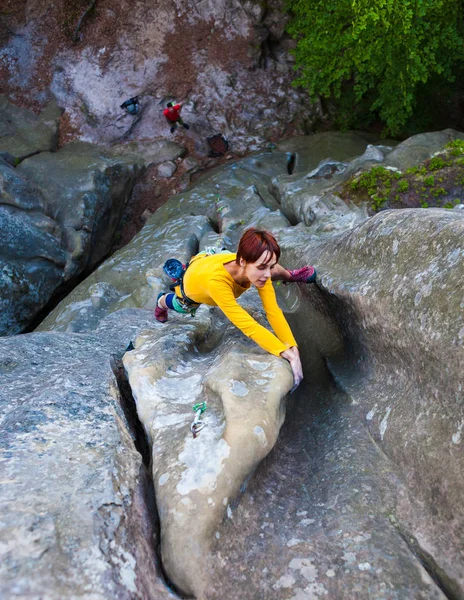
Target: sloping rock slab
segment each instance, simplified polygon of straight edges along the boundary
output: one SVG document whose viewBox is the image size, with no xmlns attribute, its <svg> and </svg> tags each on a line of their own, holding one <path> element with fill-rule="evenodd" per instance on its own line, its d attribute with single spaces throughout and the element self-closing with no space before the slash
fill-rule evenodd
<svg viewBox="0 0 464 600">
<path fill-rule="evenodd" d="M 46 203 L 43 195 L 19 174 L 17 170 L 0 160 L 0 335 L 10 335 L 20 332 L 49 300 L 56 289 L 63 281 L 65 267 L 68 256 L 62 243 L 62 231 L 58 222 L 46 215 Z"/>
<path fill-rule="evenodd" d="M 38 116 L 31 111 L 11 104 L 4 95 L 0 95 L 0 154 L 7 153 L 17 162 L 27 157 L 40 152 L 56 150 L 58 141 L 58 123 L 62 110 L 53 102 Z"/>
<path fill-rule="evenodd" d="M 206 570 L 216 529 L 246 480 L 275 444 L 285 413 L 284 399 L 292 386 L 293 378 L 287 362 L 262 351 L 230 325 L 223 340 L 224 318 L 217 322 L 217 310 L 202 307 L 191 324 L 186 316 L 178 317 L 161 329 L 141 334 L 136 341 L 136 349 L 124 355 L 124 363 L 137 405 L 137 411 L 149 438 L 152 449 L 153 475 L 161 525 L 161 552 L 164 569 L 178 590 L 201 599 L 212 584 Z M 194 438 L 189 428 L 195 415 L 191 407 L 204 401 L 208 404 L 202 419 L 206 426 Z"/>
<path fill-rule="evenodd" d="M 319 267 L 320 283 L 328 305 L 340 323 L 346 341 L 347 353 L 337 360 L 332 357 L 329 363 L 337 382 L 348 391 L 374 441 L 396 466 L 416 502 L 408 499 L 401 502 L 395 514 L 399 529 L 449 592 L 456 597 L 464 596 L 463 548 L 461 532 L 464 526 L 462 499 L 464 492 L 464 456 L 462 451 L 464 414 L 463 407 L 464 337 L 463 287 L 464 275 L 464 216 L 460 211 L 407 209 L 398 211 L 384 211 L 356 228 L 320 243 L 307 245 L 303 234 L 288 236 L 284 244 L 289 254 L 310 257 Z"/>
<path fill-rule="evenodd" d="M 140 454 L 135 450 L 131 428 L 120 402 L 121 398 L 111 364 L 112 357 L 117 359 L 142 327 L 151 327 L 151 321 L 143 311 L 125 311 L 101 323 L 98 333 L 91 335 L 50 333 L 30 334 L 2 339 L 0 346 L 0 369 L 2 384 L 0 392 L 0 461 L 1 467 L 0 506 L 0 596 L 4 598 L 43 598 L 58 600 L 77 597 L 87 600 L 114 598 L 154 598 L 167 599 L 173 597 L 160 579 L 155 553 L 156 513 L 150 481 Z"/>
<path fill-rule="evenodd" d="M 20 173 L 41 190 L 46 200 L 49 214 L 59 222 L 63 229 L 66 247 L 71 257 L 67 267 L 66 280 L 85 269 L 90 269 L 104 257 L 112 246 L 113 238 L 131 195 L 139 169 L 138 165 L 124 160 L 109 157 L 104 149 L 93 145 L 79 142 L 72 142 L 56 153 L 45 152 L 22 162 L 18 169 Z"/>
</svg>

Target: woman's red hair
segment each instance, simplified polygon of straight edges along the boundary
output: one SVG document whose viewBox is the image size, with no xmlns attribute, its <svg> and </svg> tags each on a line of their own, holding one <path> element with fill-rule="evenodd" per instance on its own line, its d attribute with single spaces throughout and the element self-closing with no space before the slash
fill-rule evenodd
<svg viewBox="0 0 464 600">
<path fill-rule="evenodd" d="M 281 251 L 279 246 L 274 236 L 269 232 L 265 230 L 259 230 L 255 228 L 251 228 L 246 230 L 240 239 L 237 251 L 236 262 L 239 265 L 241 257 L 247 262 L 255 263 L 264 252 L 268 252 L 269 254 L 265 261 L 266 264 L 271 261 L 274 254 L 278 263 Z"/>
</svg>

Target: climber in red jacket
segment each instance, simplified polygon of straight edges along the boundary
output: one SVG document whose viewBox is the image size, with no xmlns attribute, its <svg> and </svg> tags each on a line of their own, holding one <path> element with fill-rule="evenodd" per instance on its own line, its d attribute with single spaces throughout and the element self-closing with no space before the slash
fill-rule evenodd
<svg viewBox="0 0 464 600">
<path fill-rule="evenodd" d="M 177 105 L 172 102 L 167 102 L 167 108 L 162 112 L 171 126 L 170 130 L 173 134 L 175 130 L 178 123 L 184 127 L 185 129 L 189 129 L 189 125 L 183 121 L 180 115 L 180 112 L 182 108 L 182 104 L 178 103 Z"/>
</svg>

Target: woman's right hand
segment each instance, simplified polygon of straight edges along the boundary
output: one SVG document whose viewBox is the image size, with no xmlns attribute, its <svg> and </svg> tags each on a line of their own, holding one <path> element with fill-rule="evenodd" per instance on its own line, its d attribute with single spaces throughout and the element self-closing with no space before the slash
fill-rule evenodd
<svg viewBox="0 0 464 600">
<path fill-rule="evenodd" d="M 280 354 L 281 357 L 289 361 L 293 373 L 294 379 L 294 385 L 291 391 L 292 392 L 296 389 L 301 382 L 303 378 L 303 371 L 298 349 L 295 345 Z"/>
</svg>

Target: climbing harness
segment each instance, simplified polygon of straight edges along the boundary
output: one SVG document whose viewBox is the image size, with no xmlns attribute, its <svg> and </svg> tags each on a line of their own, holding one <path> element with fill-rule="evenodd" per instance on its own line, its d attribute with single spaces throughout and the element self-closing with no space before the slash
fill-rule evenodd
<svg viewBox="0 0 464 600">
<path fill-rule="evenodd" d="M 201 415 L 206 409 L 206 400 L 201 403 L 195 404 L 192 408 L 195 413 L 195 417 L 190 427 L 194 440 L 198 434 L 206 425 L 206 423 L 200 419 Z"/>
<path fill-rule="evenodd" d="M 128 113 L 132 115 L 134 115 L 138 114 L 139 110 L 139 96 L 137 96 L 127 100 L 120 105 L 120 107 Z"/>
<path fill-rule="evenodd" d="M 175 287 L 179 287 L 181 293 L 181 297 L 177 297 L 177 300 L 183 309 L 193 317 L 200 305 L 189 298 L 184 291 L 183 280 L 186 271 L 190 263 L 184 264 L 177 259 L 171 258 L 166 261 L 163 266 L 163 269 L 167 276 L 171 278 L 174 282 L 170 287 L 171 291 L 175 291 Z M 191 262 L 203 257 L 213 255 L 218 253 L 229 252 L 224 248 L 220 248 L 212 246 L 206 246 L 204 250 L 193 257 Z"/>
</svg>

